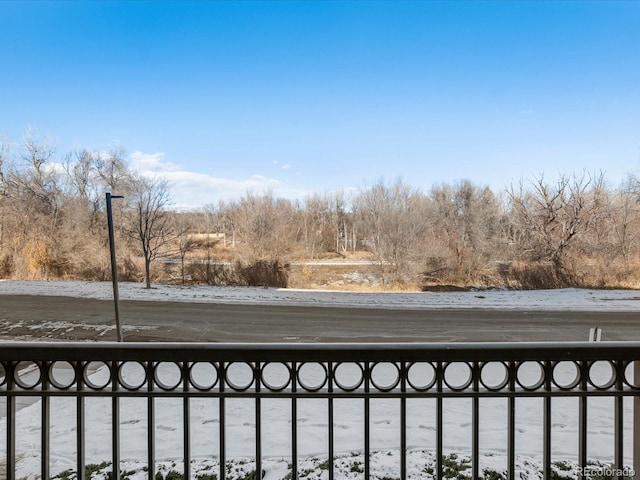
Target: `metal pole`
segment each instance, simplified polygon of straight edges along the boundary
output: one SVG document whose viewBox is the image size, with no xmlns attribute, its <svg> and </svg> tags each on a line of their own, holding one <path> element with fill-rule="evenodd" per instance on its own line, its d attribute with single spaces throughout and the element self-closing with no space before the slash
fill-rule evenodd
<svg viewBox="0 0 640 480">
<path fill-rule="evenodd" d="M 111 261 L 112 279 L 114 299 L 114 305 L 117 339 L 118 343 L 123 341 L 119 315 L 119 303 L 118 284 L 116 259 L 112 213 L 112 207 L 111 200 L 114 198 L 125 198 L 122 196 L 114 196 L 110 193 L 106 193 L 106 200 L 107 216 L 109 241 Z"/>
</svg>

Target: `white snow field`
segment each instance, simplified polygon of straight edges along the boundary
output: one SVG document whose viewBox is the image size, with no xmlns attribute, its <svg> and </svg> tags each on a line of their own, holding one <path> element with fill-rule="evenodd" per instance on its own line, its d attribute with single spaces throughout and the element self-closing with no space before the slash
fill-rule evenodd
<svg viewBox="0 0 640 480">
<path fill-rule="evenodd" d="M 291 460 L 291 401 L 287 399 L 267 399 L 262 401 L 262 447 L 266 480 L 280 480 L 288 473 Z M 371 446 L 375 452 L 372 463 L 374 470 L 391 478 L 399 478 L 400 410 L 398 399 L 371 400 Z M 323 399 L 300 399 L 298 403 L 298 441 L 299 471 L 306 469 L 322 473 L 321 465 L 328 455 L 327 401 Z M 424 470 L 435 465 L 436 432 L 435 399 L 408 400 L 408 422 L 409 470 L 416 473 L 411 478 L 425 478 Z M 215 472 L 219 450 L 219 405 L 217 399 L 191 399 L 191 454 L 195 461 L 192 468 L 194 477 L 200 472 Z M 255 403 L 249 399 L 226 399 L 227 458 L 238 468 L 239 477 L 256 466 L 251 459 L 255 453 Z M 348 465 L 340 478 L 353 478 L 353 463 L 361 461 L 364 442 L 364 401 L 360 399 L 335 399 L 334 438 L 338 461 Z M 140 474 L 129 478 L 144 478 L 147 454 L 147 402 L 145 398 L 121 400 L 120 451 L 124 469 Z M 516 436 L 517 465 L 524 478 L 538 478 L 542 448 L 542 399 L 517 399 Z M 161 469 L 182 471 L 182 399 L 161 398 L 156 400 L 155 432 L 156 436 L 156 458 Z M 506 399 L 480 399 L 480 420 L 481 466 L 501 472 L 507 469 L 506 449 L 507 441 Z M 76 399 L 54 397 L 51 402 L 51 474 L 74 468 L 76 457 Z M 18 461 L 17 478 L 40 478 L 41 404 L 39 400 L 19 410 L 16 421 Z M 575 467 L 578 449 L 578 411 L 576 398 L 560 398 L 552 401 L 552 448 L 554 461 L 567 461 Z M 111 398 L 91 398 L 86 400 L 86 464 L 98 464 L 111 459 Z M 613 398 L 589 399 L 589 423 L 588 438 L 590 459 L 610 463 L 614 459 L 613 416 Z M 445 399 L 443 422 L 445 454 L 469 455 L 471 438 L 471 401 L 467 399 Z M 632 417 L 632 401 L 625 401 L 625 452 L 631 452 L 630 421 Z M 103 368 L 92 375 L 92 384 L 108 383 L 108 372 Z M 6 420 L 4 416 L 0 421 L 0 439 L 6 438 Z M 169 381 L 173 371 L 167 371 L 165 380 Z M 278 380 L 275 373 L 271 381 Z"/>
<path fill-rule="evenodd" d="M 634 291 L 560 290 L 532 291 L 491 291 L 452 293 L 380 293 L 372 294 L 251 288 L 174 287 L 162 285 L 148 291 L 138 284 L 120 284 L 122 299 L 262 304 L 333 305 L 385 308 L 482 308 L 535 310 L 638 311 L 640 294 Z M 306 472 L 301 478 L 327 479 L 326 461 L 328 452 L 327 399 L 300 399 L 298 403 L 298 473 Z M 282 480 L 290 473 L 291 453 L 291 399 L 268 399 L 262 401 L 263 465 L 266 480 Z M 363 399 L 335 400 L 335 423 L 336 479 L 362 478 L 364 434 Z M 372 478 L 399 478 L 400 410 L 398 400 L 378 399 L 371 401 L 371 448 L 376 451 L 371 458 Z M 226 406 L 227 459 L 231 461 L 228 479 L 239 479 L 255 468 L 255 406 L 253 400 L 227 399 Z M 435 400 L 408 400 L 408 472 L 411 479 L 433 479 L 428 472 L 435 467 L 436 426 Z M 192 479 L 217 473 L 219 419 L 217 399 L 191 399 L 191 433 Z M 541 398 L 517 399 L 516 414 L 516 462 L 520 479 L 542 478 L 540 473 L 543 441 Z M 121 399 L 121 468 L 130 472 L 129 479 L 146 479 L 146 433 L 147 402 L 143 399 Z M 182 471 L 182 399 L 161 398 L 156 401 L 156 467 L 160 472 Z M 507 466 L 506 398 L 480 400 L 481 467 L 503 473 Z M 576 464 L 578 449 L 578 398 L 554 398 L 552 402 L 552 461 L 567 461 L 566 478 L 579 478 Z M 54 397 L 51 401 L 51 471 L 54 475 L 76 466 L 76 400 Z M 40 471 L 41 403 L 37 401 L 20 409 L 16 417 L 18 465 L 17 478 L 37 479 Z M 590 459 L 610 464 L 614 456 L 614 438 L 613 397 L 589 398 L 588 451 Z M 86 399 L 86 464 L 111 461 L 111 400 L 107 398 Z M 111 299 L 110 283 L 1 281 L 0 294 L 61 295 Z M 444 453 L 469 456 L 471 441 L 471 399 L 444 399 Z M 630 463 L 632 399 L 625 399 L 625 461 Z M 0 456 L 6 449 L 6 419 L 0 418 Z M 97 384 L 106 371 L 99 370 L 93 374 Z M 107 478 L 105 473 L 94 478 Z"/>
<path fill-rule="evenodd" d="M 488 308 L 493 309 L 546 310 L 599 311 L 640 311 L 640 291 L 624 290 L 567 289 L 526 291 L 504 290 L 489 290 L 462 292 L 369 293 L 334 291 L 304 290 L 252 287 L 173 286 L 165 285 L 155 285 L 149 290 L 139 283 L 119 283 L 119 295 L 122 300 L 138 300 L 236 304 L 270 304 L 291 305 L 346 306 L 365 308 L 441 309 L 445 308 L 466 309 Z M 112 299 L 112 287 L 110 282 L 50 281 L 24 281 L 0 280 L 0 295 L 18 295 L 63 296 L 100 299 Z"/>
</svg>

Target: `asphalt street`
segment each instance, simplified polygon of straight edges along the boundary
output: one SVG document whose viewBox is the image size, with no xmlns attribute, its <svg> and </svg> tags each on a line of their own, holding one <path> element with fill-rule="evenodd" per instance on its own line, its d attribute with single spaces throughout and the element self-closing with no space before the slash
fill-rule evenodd
<svg viewBox="0 0 640 480">
<path fill-rule="evenodd" d="M 230 342 L 475 342 L 504 341 L 583 341 L 588 339 L 589 329 L 597 326 L 603 329 L 602 340 L 640 340 L 640 314 L 631 312 L 517 311 L 513 310 L 467 309 L 417 310 L 320 307 L 136 301 L 121 301 L 120 308 L 125 341 Z M 14 296 L 0 296 L 0 339 L 6 341 L 18 340 L 115 341 L 113 305 L 112 301 L 64 297 L 18 295 Z"/>
</svg>

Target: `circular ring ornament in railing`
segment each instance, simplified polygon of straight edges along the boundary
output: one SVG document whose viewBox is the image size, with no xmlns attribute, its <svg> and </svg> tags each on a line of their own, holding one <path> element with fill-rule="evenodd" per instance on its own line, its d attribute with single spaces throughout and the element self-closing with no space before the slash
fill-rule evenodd
<svg viewBox="0 0 640 480">
<path fill-rule="evenodd" d="M 147 373 L 144 366 L 140 362 L 134 361 L 127 361 L 120 364 L 118 368 L 118 379 L 121 386 L 130 391 L 138 390 L 147 382 Z"/>
<path fill-rule="evenodd" d="M 262 365 L 261 378 L 262 385 L 272 392 L 279 392 L 285 390 L 291 383 L 291 368 L 287 365 L 281 362 L 270 362 Z"/>
<path fill-rule="evenodd" d="M 540 362 L 534 361 L 526 361 L 518 364 L 516 374 L 516 381 L 519 386 L 528 391 L 534 391 L 539 389 L 544 385 L 545 379 L 545 372 L 544 367 Z"/>
<path fill-rule="evenodd" d="M 27 390 L 32 390 L 42 383 L 42 372 L 40 367 L 37 363 L 29 361 L 23 361 L 15 364 L 14 375 L 14 382 L 21 388 Z"/>
<path fill-rule="evenodd" d="M 597 361 L 593 362 L 589 365 L 588 376 L 588 382 L 597 389 L 602 390 L 610 389 L 616 383 L 616 372 L 615 368 L 610 361 L 606 361 Z"/>
<path fill-rule="evenodd" d="M 473 378 L 471 365 L 466 362 L 449 362 L 444 365 L 444 370 L 443 381 L 451 390 L 458 391 L 462 391 L 466 389 L 471 385 Z"/>
<path fill-rule="evenodd" d="M 431 363 L 425 362 L 417 362 L 409 365 L 408 370 L 407 380 L 410 386 L 417 391 L 426 391 L 432 388 L 435 384 L 437 379 L 435 367 Z"/>
<path fill-rule="evenodd" d="M 487 390 L 494 391 L 499 391 L 505 388 L 509 382 L 509 371 L 508 366 L 503 362 L 496 361 L 492 362 L 487 362 L 480 365 L 480 382 Z"/>
<path fill-rule="evenodd" d="M 327 384 L 328 378 L 328 370 L 326 365 L 318 362 L 311 362 L 307 363 L 301 363 L 298 367 L 296 374 L 297 382 L 305 391 L 312 392 L 316 392 L 322 389 Z"/>
<path fill-rule="evenodd" d="M 228 364 L 225 372 L 226 384 L 232 389 L 239 392 L 248 390 L 254 384 L 254 373 L 253 366 L 245 362 L 234 362 L 229 364 Z"/>
<path fill-rule="evenodd" d="M 380 363 L 375 363 L 371 369 L 371 383 L 377 390 L 386 392 L 394 389 L 400 383 L 400 369 L 396 363 L 386 362 L 382 362 Z"/>
<path fill-rule="evenodd" d="M 336 364 L 333 371 L 335 384 L 342 390 L 347 392 L 354 391 L 362 385 L 364 381 L 364 371 L 363 367 L 360 363 L 352 362 L 341 362 Z"/>
<path fill-rule="evenodd" d="M 7 370 L 4 363 L 0 363 L 0 388 L 5 389 L 7 380 Z"/>
<path fill-rule="evenodd" d="M 190 364 L 189 368 L 189 380 L 191 385 L 198 390 L 205 391 L 212 389 L 217 384 L 218 378 L 218 372 L 216 366 L 209 362 L 198 362 Z"/>
<path fill-rule="evenodd" d="M 65 390 L 70 388 L 76 382 L 76 370 L 68 361 L 56 361 L 50 365 L 48 374 L 49 381 L 56 389 Z"/>
<path fill-rule="evenodd" d="M 92 361 L 86 363 L 83 368 L 83 376 L 84 384 L 93 390 L 102 390 L 111 384 L 111 370 L 109 365 L 102 361 Z"/>
<path fill-rule="evenodd" d="M 576 387 L 580 382 L 580 369 L 577 363 L 573 361 L 561 361 L 553 364 L 552 371 L 552 383 L 557 387 L 563 390 L 570 390 Z"/>
<path fill-rule="evenodd" d="M 636 390 L 640 390 L 640 377 L 636 378 L 634 374 L 636 362 L 640 362 L 640 359 L 635 361 L 630 361 L 626 364 L 624 372 L 624 383 L 632 389 Z M 640 364 L 639 367 L 640 370 Z"/>
<path fill-rule="evenodd" d="M 175 362 L 159 362 L 154 365 L 153 369 L 154 381 L 157 386 L 163 390 L 168 391 L 174 390 L 182 383 L 182 370 L 180 365 Z"/>
</svg>

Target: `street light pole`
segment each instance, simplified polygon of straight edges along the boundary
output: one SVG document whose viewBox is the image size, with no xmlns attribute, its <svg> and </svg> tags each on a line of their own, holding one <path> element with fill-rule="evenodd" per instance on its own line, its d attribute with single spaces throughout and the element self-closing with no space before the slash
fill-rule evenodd
<svg viewBox="0 0 640 480">
<path fill-rule="evenodd" d="M 118 343 L 123 341 L 122 332 L 119 315 L 119 304 L 118 281 L 114 235 L 113 221 L 112 216 L 112 206 L 111 199 L 125 198 L 122 196 L 115 196 L 110 193 L 106 193 L 106 201 L 107 217 L 110 251 L 111 261 L 112 279 L 114 299 L 114 304 L 116 328 L 117 339 Z"/>
</svg>

